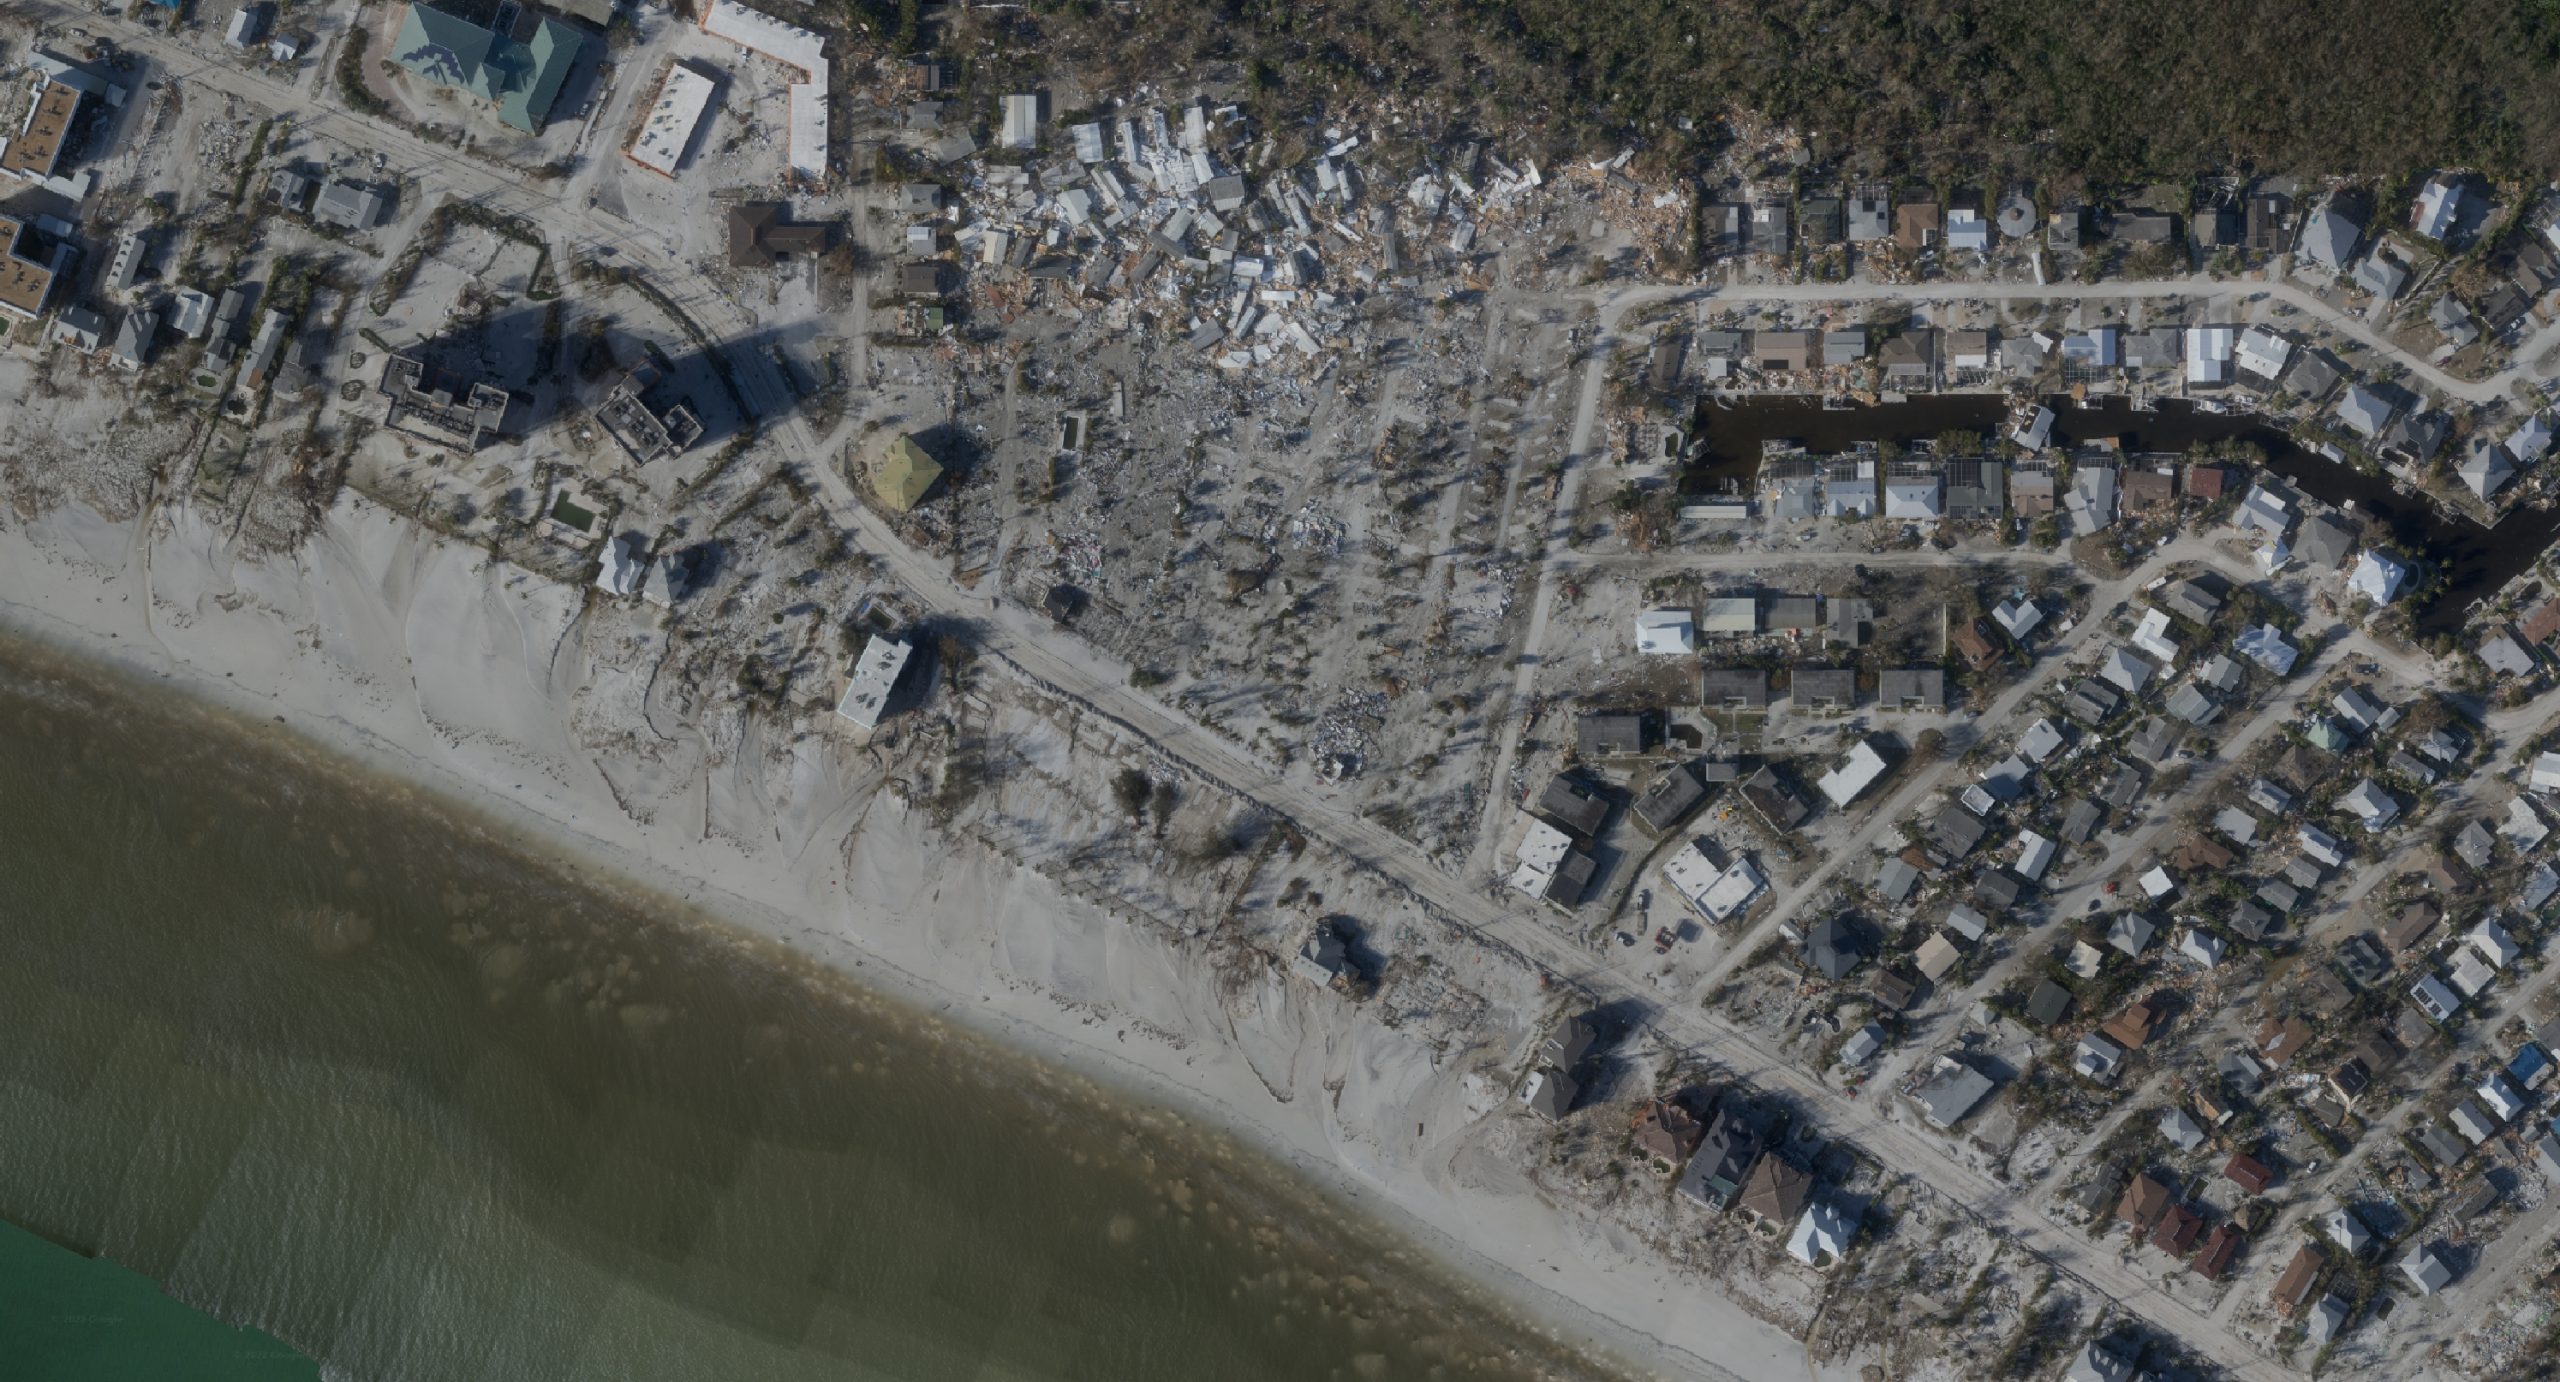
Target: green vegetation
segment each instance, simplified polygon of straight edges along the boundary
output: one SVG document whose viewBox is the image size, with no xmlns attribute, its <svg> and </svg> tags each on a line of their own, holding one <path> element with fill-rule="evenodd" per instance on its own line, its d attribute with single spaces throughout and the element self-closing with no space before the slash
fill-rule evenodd
<svg viewBox="0 0 2560 1382">
<path fill-rule="evenodd" d="M 1146 4 L 1138 14 L 1084 0 L 1038 0 L 1030 15 L 966 14 L 950 36 L 981 80 L 1062 56 L 1086 65 L 1096 90 L 1217 64 L 1246 71 L 1267 119 L 1314 102 L 1379 96 L 1435 99 L 1459 122 L 1558 154 L 1632 142 L 1669 168 L 1718 149 L 1734 112 L 1769 115 L 1813 136 L 1816 155 L 1855 172 L 1982 180 L 2013 173 L 2117 182 L 2170 179 L 2221 166 L 2391 175 L 2440 163 L 2474 163 L 2496 174 L 2547 174 L 2560 160 L 2560 0 L 2486 0 L 2477 6 L 2394 0 L 2347 6 L 2258 6 L 2191 0 L 2056 5 L 2039 0 L 1815 0 L 1792 6 L 1724 0 L 1230 0 L 1213 8 Z M 847 0 L 889 33 L 899 22 L 887 0 Z M 1132 27 L 1155 41 L 1131 46 Z"/>
</svg>

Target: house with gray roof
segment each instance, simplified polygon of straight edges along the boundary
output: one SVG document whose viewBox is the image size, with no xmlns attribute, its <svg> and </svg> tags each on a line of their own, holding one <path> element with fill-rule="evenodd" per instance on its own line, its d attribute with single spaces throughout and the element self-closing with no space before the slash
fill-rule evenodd
<svg viewBox="0 0 2560 1382">
<path fill-rule="evenodd" d="M 2362 384 L 2352 384 L 2336 406 L 2335 414 L 2342 426 L 2370 440 L 2380 438 L 2396 410 L 2392 401 L 2383 394 Z"/>
<path fill-rule="evenodd" d="M 2491 499 L 2514 478 L 2517 470 L 2502 443 L 2486 436 L 2475 434 L 2464 447 L 2464 455 L 2457 468 L 2457 475 L 2475 495 L 2485 501 Z"/>
<path fill-rule="evenodd" d="M 2209 625 L 2223 604 L 2220 595 L 2193 580 L 2179 580 L 2163 588 L 2157 595 L 2158 602 L 2166 610 L 2199 625 Z"/>
<path fill-rule="evenodd" d="M 1715 668 L 1705 668 L 1702 675 L 1702 704 L 1709 708 L 1736 708 L 1750 710 L 1766 710 L 1770 704 L 1769 675 L 1766 669 L 1737 667 Z"/>
<path fill-rule="evenodd" d="M 2351 275 L 2352 281 L 2358 288 L 2377 299 L 2375 311 L 2379 311 L 2398 295 L 2407 282 L 2409 274 L 2407 269 L 2391 259 L 2378 247 L 2356 263 Z"/>
<path fill-rule="evenodd" d="M 1836 982 L 1847 977 L 1865 958 L 1863 942 L 1853 925 L 1834 915 L 1817 923 L 1807 935 L 1806 956 L 1808 965 L 1825 978 Z"/>
<path fill-rule="evenodd" d="M 1988 828 L 1981 818 L 1958 804 L 1951 802 L 1941 809 L 1929 827 L 1929 839 L 1940 853 L 1951 859 L 1960 859 L 1971 853 L 1979 844 Z"/>
<path fill-rule="evenodd" d="M 1946 705 L 1943 669 L 1933 668 L 1886 669 L 1880 673 L 1879 705 L 1886 708 L 1897 709 L 1915 708 L 1933 711 L 1943 710 Z"/>
<path fill-rule="evenodd" d="M 1668 833 L 1689 816 L 1704 799 L 1705 789 L 1694 766 L 1686 762 L 1664 765 L 1633 803 L 1632 812 L 1640 827 L 1657 837 Z"/>
<path fill-rule="evenodd" d="M 1850 709 L 1856 704 L 1856 674 L 1854 669 L 1839 669 L 1798 667 L 1791 672 L 1790 699 L 1799 711 L 1809 708 Z"/>
<path fill-rule="evenodd" d="M 2360 224 L 2331 204 L 2314 211 L 2303 228 L 2298 245 L 2298 253 L 2302 259 L 2333 274 L 2342 273 L 2353 259 L 2364 232 Z"/>
<path fill-rule="evenodd" d="M 1943 1129 L 1951 1129 L 1964 1120 L 1994 1089 L 1994 1082 L 1986 1075 L 1954 1057 L 1941 1056 L 1936 1071 L 1911 1095 L 1933 1125 Z"/>
<path fill-rule="evenodd" d="M 2532 654 L 2501 626 L 2480 643 L 2477 652 L 2483 664 L 2500 675 L 2529 675 L 2536 667 Z"/>
<path fill-rule="evenodd" d="M 2121 703 L 2121 696 L 2112 688 L 2093 679 L 2084 678 L 2075 684 L 2065 698 L 2065 710 L 2069 717 L 2094 728 L 2112 715 Z"/>
<path fill-rule="evenodd" d="M 2084 843 L 2094 834 L 2102 819 L 2101 809 L 2087 798 L 2074 798 L 2067 807 L 2060 830 L 2062 841 L 2072 844 Z"/>
<path fill-rule="evenodd" d="M 2415 462 L 2422 463 L 2432 458 L 2443 446 L 2451 432 L 2451 419 L 2439 410 L 2418 410 L 2413 408 L 2402 412 L 2384 437 L 2384 445 Z"/>
<path fill-rule="evenodd" d="M 2127 747 L 2134 756 L 2157 765 L 2167 764 L 2184 732 L 2178 723 L 2157 715 L 2145 719 Z"/>
<path fill-rule="evenodd" d="M 1887 856 L 1879 868 L 1876 885 L 1879 892 L 1889 904 L 1899 904 L 1908 898 L 1916 886 L 1920 876 L 1918 869 L 1898 856 Z"/>
<path fill-rule="evenodd" d="M 2281 378 L 2280 385 L 2284 390 L 2309 402 L 2316 402 L 2326 397 L 2343 378 L 2343 370 L 2338 361 L 2327 351 L 2315 348 L 2302 350 Z"/>
<path fill-rule="evenodd" d="M 2305 519 L 2295 537 L 2294 552 L 2305 561 L 2333 569 L 2344 564 L 2356 544 L 2356 533 L 2337 518 L 2325 514 Z"/>
<path fill-rule="evenodd" d="M 1890 239 L 1892 235 L 1890 199 L 1879 192 L 1851 196 L 1847 203 L 1847 238 L 1852 243 L 1870 243 Z"/>
</svg>

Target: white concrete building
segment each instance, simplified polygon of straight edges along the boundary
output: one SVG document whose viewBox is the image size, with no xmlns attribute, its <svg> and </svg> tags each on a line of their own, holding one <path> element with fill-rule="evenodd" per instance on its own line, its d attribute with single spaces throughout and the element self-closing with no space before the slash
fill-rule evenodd
<svg viewBox="0 0 2560 1382">
<path fill-rule="evenodd" d="M 837 714 L 866 730 L 877 728 L 888 701 L 913 652 L 909 643 L 883 635 L 873 635 L 857 662 L 847 688 L 836 708 Z"/>
</svg>

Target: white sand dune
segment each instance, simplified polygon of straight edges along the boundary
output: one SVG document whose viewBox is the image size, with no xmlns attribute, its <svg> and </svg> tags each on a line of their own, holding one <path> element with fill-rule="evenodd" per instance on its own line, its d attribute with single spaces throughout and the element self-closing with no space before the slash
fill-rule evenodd
<svg viewBox="0 0 2560 1382">
<path fill-rule="evenodd" d="M 835 740 L 717 744 L 596 639 L 581 591 L 534 578 L 350 496 L 293 557 L 236 562 L 222 537 L 185 510 L 154 515 L 149 541 L 74 506 L 0 533 L 0 620 L 318 741 L 369 766 L 458 798 L 569 861 L 676 894 L 829 965 L 1149 1100 L 1233 1131 L 1503 1293 L 1535 1320 L 1648 1376 L 1797 1379 L 1856 1374 L 1810 1365 L 1802 1346 L 1577 1206 L 1552 1202 L 1485 1142 L 1459 1072 L 1345 1004 L 1275 977 L 1231 1001 L 1205 962 L 928 823 L 883 793 L 870 755 Z"/>
</svg>

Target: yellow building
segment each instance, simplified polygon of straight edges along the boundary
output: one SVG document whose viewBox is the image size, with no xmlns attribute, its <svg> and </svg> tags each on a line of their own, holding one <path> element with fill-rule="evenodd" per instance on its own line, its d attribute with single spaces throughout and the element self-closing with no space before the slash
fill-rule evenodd
<svg viewBox="0 0 2560 1382">
<path fill-rule="evenodd" d="M 880 501 L 899 513 L 909 512 L 921 501 L 942 475 L 942 469 L 911 436 L 901 435 L 892 441 L 872 466 L 871 484 Z"/>
</svg>

